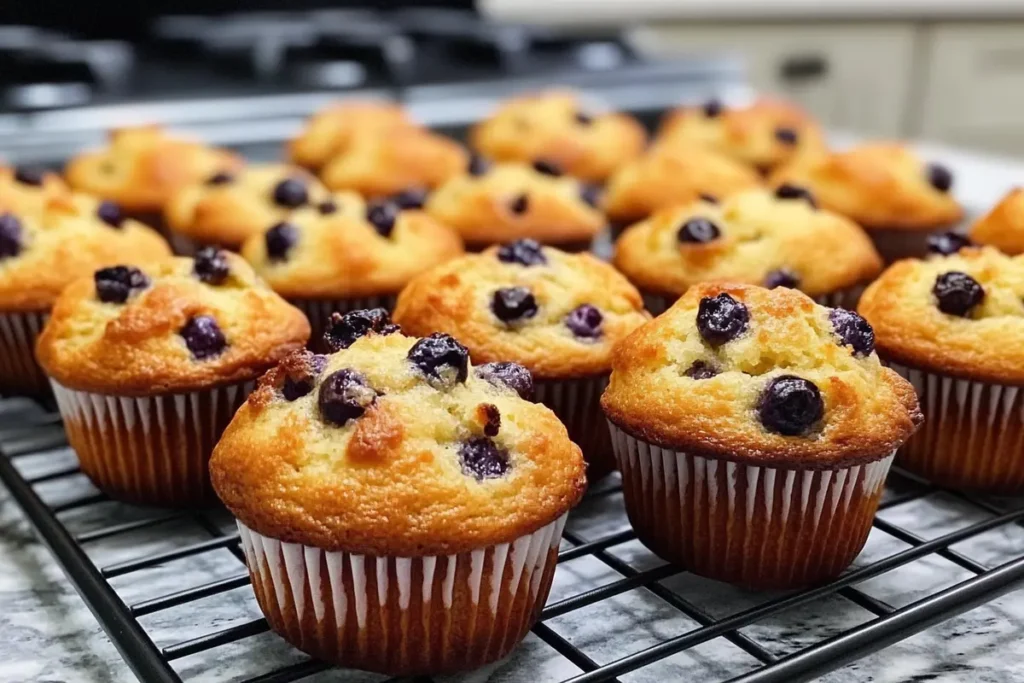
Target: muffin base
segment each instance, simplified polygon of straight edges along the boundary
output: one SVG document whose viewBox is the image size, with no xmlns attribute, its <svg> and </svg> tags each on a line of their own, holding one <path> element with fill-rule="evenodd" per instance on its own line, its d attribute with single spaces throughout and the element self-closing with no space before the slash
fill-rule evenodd
<svg viewBox="0 0 1024 683">
<path fill-rule="evenodd" d="M 846 287 L 829 293 L 812 297 L 818 304 L 835 308 L 842 308 L 854 311 L 866 287 L 865 283 Z M 646 308 L 651 314 L 656 316 L 666 311 L 679 298 L 657 293 L 641 291 L 642 297 Z"/>
<path fill-rule="evenodd" d="M 658 555 L 703 576 L 753 589 L 790 589 L 821 584 L 838 576 L 860 552 L 869 534 L 893 454 L 864 465 L 838 469 L 806 470 L 753 466 L 666 449 L 640 440 L 608 421 L 622 477 L 627 514 L 641 542 Z"/>
<path fill-rule="evenodd" d="M 616 466 L 610 435 L 601 425 L 604 419 L 600 404 L 600 397 L 608 383 L 609 375 L 605 374 L 588 378 L 557 380 L 536 380 L 534 399 L 550 408 L 567 428 L 570 439 L 580 447 L 587 464 L 587 478 L 592 484 L 615 470 Z"/>
<path fill-rule="evenodd" d="M 876 229 L 872 228 L 866 231 L 883 260 L 884 264 L 887 266 L 899 260 L 909 258 L 922 258 L 928 254 L 927 242 L 929 237 L 938 232 L 944 232 L 947 228 L 940 228 L 916 230 L 886 228 Z"/>
<path fill-rule="evenodd" d="M 393 309 L 397 299 L 397 295 L 381 295 L 344 299 L 289 299 L 289 303 L 299 308 L 306 315 L 311 327 L 311 333 L 308 345 L 309 349 L 315 352 L 322 353 L 328 351 L 323 341 L 323 335 L 326 330 L 332 314 L 338 312 L 343 314 L 351 311 L 363 309 L 384 308 L 390 313 Z"/>
<path fill-rule="evenodd" d="M 903 467 L 941 486 L 998 494 L 1013 495 L 1024 493 L 1024 388 L 954 378 L 893 363 L 886 364 L 914 385 L 926 421 L 898 452 L 897 461 Z"/>
<path fill-rule="evenodd" d="M 318 658 L 344 666 L 395 676 L 432 675 L 475 669 L 503 658 L 518 645 L 538 618 L 548 596 L 557 561 L 557 552 L 567 514 L 515 541 L 455 555 L 418 557 L 372 557 L 284 542 L 258 534 L 239 522 L 238 526 L 256 598 L 272 629 L 298 648 Z"/>
<path fill-rule="evenodd" d="M 561 243 L 551 243 L 538 240 L 543 246 L 547 246 L 571 253 L 583 253 L 591 251 L 593 247 L 596 237 L 591 239 L 579 240 Z M 465 251 L 472 253 L 478 253 L 483 251 L 492 246 L 499 245 L 506 242 L 495 242 L 465 243 Z"/>
<path fill-rule="evenodd" d="M 36 361 L 34 350 L 36 340 L 49 318 L 49 311 L 20 312 L 0 313 L 0 395 L 13 396 L 46 397 L 51 394 L 48 379 Z"/>
<path fill-rule="evenodd" d="M 51 380 L 58 407 L 64 422 L 69 443 L 76 452 L 83 471 L 99 489 L 115 499 L 143 505 L 191 507 L 211 504 L 217 500 L 209 479 L 208 461 L 219 437 L 255 385 L 252 381 L 195 392 L 144 397 L 121 397 L 71 390 Z"/>
<path fill-rule="evenodd" d="M 175 254 L 192 257 L 202 248 L 208 246 L 212 246 L 234 252 L 238 252 L 241 248 L 241 244 L 232 244 L 200 241 L 178 232 L 170 231 L 169 240 Z"/>
</svg>

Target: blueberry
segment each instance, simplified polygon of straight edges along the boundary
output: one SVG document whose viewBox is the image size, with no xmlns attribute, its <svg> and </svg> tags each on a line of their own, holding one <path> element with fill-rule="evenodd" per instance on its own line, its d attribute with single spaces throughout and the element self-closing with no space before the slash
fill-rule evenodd
<svg viewBox="0 0 1024 683">
<path fill-rule="evenodd" d="M 215 285 L 221 284 L 229 275 L 230 271 L 225 252 L 215 247 L 209 246 L 200 249 L 196 254 L 194 260 L 194 274 L 202 281 L 208 284 Z"/>
<path fill-rule="evenodd" d="M 326 346 L 330 351 L 335 352 L 348 348 L 359 339 L 371 333 L 383 335 L 388 335 L 399 331 L 399 327 L 391 322 L 388 312 L 382 308 L 356 310 L 341 314 L 336 312 L 332 314 L 323 338 Z"/>
<path fill-rule="evenodd" d="M 533 168 L 538 172 L 545 175 L 556 177 L 562 175 L 562 171 L 560 167 L 553 162 L 543 159 L 538 159 L 533 162 Z"/>
<path fill-rule="evenodd" d="M 393 230 L 399 214 L 399 210 L 398 206 L 390 201 L 377 201 L 369 204 L 366 211 L 366 219 L 382 237 L 389 237 Z"/>
<path fill-rule="evenodd" d="M 97 297 L 101 301 L 107 303 L 124 303 L 134 291 L 141 290 L 149 286 L 151 280 L 138 268 L 127 266 L 114 266 L 100 269 L 94 272 L 94 281 Z"/>
<path fill-rule="evenodd" d="M 817 208 L 817 204 L 812 194 L 805 188 L 787 183 L 785 183 L 776 188 L 775 193 L 775 197 L 782 200 L 799 199 L 805 200 L 810 204 L 812 208 Z"/>
<path fill-rule="evenodd" d="M 442 333 L 435 333 L 430 336 L 417 341 L 408 352 L 408 360 L 425 375 L 428 381 L 437 388 L 445 388 L 465 381 L 468 373 L 469 350 L 452 337 Z"/>
<path fill-rule="evenodd" d="M 514 263 L 526 266 L 544 265 L 548 262 L 539 243 L 533 239 L 525 238 L 500 246 L 497 252 L 497 256 L 500 261 L 507 263 Z"/>
<path fill-rule="evenodd" d="M 587 339 L 596 339 L 602 335 L 603 315 L 599 309 L 589 304 L 583 304 L 571 311 L 565 319 L 565 323 L 575 336 Z"/>
<path fill-rule="evenodd" d="M 331 199 L 327 199 L 316 206 L 318 211 L 321 215 L 328 215 L 336 213 L 339 207 L 335 201 Z"/>
<path fill-rule="evenodd" d="M 222 171 L 215 174 L 207 179 L 205 184 L 209 186 L 216 186 L 229 184 L 234 180 L 234 176 L 227 172 Z"/>
<path fill-rule="evenodd" d="M 500 411 L 494 404 L 480 404 L 478 410 L 483 414 L 484 418 L 483 432 L 486 436 L 493 437 L 497 435 L 500 429 L 501 421 Z"/>
<path fill-rule="evenodd" d="M 688 220 L 680 227 L 677 233 L 678 242 L 704 244 L 715 240 L 719 238 L 721 234 L 720 229 L 711 220 L 701 217 L 696 217 Z"/>
<path fill-rule="evenodd" d="M 700 193 L 699 198 L 704 202 L 717 205 L 719 202 L 718 198 L 713 195 L 705 193 Z"/>
<path fill-rule="evenodd" d="M 776 140 L 783 144 L 792 146 L 797 144 L 798 140 L 798 134 L 794 129 L 786 127 L 780 127 L 775 129 L 774 136 Z"/>
<path fill-rule="evenodd" d="M 426 203 L 429 194 L 427 189 L 423 188 L 409 188 L 393 196 L 390 200 L 402 210 L 422 209 Z"/>
<path fill-rule="evenodd" d="M 20 221 L 15 215 L 8 213 L 0 215 L 0 260 L 16 256 L 22 251 L 22 226 Z"/>
<path fill-rule="evenodd" d="M 524 214 L 529 208 L 529 197 L 525 193 L 517 196 L 509 203 L 509 210 L 516 215 Z"/>
<path fill-rule="evenodd" d="M 14 178 L 20 183 L 33 186 L 42 186 L 45 178 L 45 170 L 35 167 L 19 167 L 15 169 Z"/>
<path fill-rule="evenodd" d="M 119 228 L 125 219 L 124 215 L 119 205 L 111 201 L 102 201 L 97 208 L 97 217 L 104 222 L 113 227 Z"/>
<path fill-rule="evenodd" d="M 326 356 L 307 354 L 305 367 L 294 369 L 285 377 L 281 390 L 283 397 L 290 402 L 309 394 L 312 390 L 316 379 L 326 366 Z"/>
<path fill-rule="evenodd" d="M 530 290 L 524 287 L 509 287 L 496 290 L 492 296 L 491 308 L 495 316 L 504 323 L 513 322 L 531 318 L 537 313 L 538 309 L 536 299 Z"/>
<path fill-rule="evenodd" d="M 860 315 L 852 311 L 837 308 L 830 311 L 829 318 L 835 334 L 838 338 L 841 345 L 853 347 L 854 355 L 867 356 L 874 350 L 875 342 L 875 336 L 872 326 Z"/>
<path fill-rule="evenodd" d="M 318 405 L 321 416 L 324 421 L 337 426 L 344 426 L 351 420 L 359 418 L 376 400 L 378 393 L 369 385 L 365 376 L 355 370 L 341 369 L 327 376 L 320 386 L 318 394 Z"/>
<path fill-rule="evenodd" d="M 491 165 L 489 161 L 480 155 L 472 154 L 470 157 L 467 168 L 467 172 L 469 175 L 477 177 L 485 175 L 490 169 Z"/>
<path fill-rule="evenodd" d="M 266 232 L 264 237 L 267 255 L 269 260 L 274 261 L 281 261 L 286 259 L 288 251 L 298 242 L 299 236 L 298 228 L 290 223 L 282 222 L 273 226 Z"/>
<path fill-rule="evenodd" d="M 764 286 L 769 289 L 773 289 L 778 287 L 793 288 L 797 288 L 800 283 L 800 279 L 798 275 L 791 270 L 786 268 L 781 268 L 770 272 L 765 276 Z"/>
<path fill-rule="evenodd" d="M 281 181 L 275 186 L 273 193 L 273 198 L 275 203 L 281 206 L 289 208 L 297 208 L 307 203 L 308 199 L 308 192 L 304 182 L 295 178 L 289 178 Z"/>
<path fill-rule="evenodd" d="M 941 192 L 948 192 L 952 187 L 954 178 L 952 172 L 946 167 L 939 164 L 933 163 L 926 166 L 926 176 L 929 183 L 936 189 Z"/>
<path fill-rule="evenodd" d="M 465 475 L 475 477 L 478 481 L 500 477 L 506 474 L 510 466 L 508 452 L 498 447 L 489 437 L 481 437 L 472 439 L 461 444 L 458 454 L 462 470 Z"/>
<path fill-rule="evenodd" d="M 983 288 L 976 280 L 966 273 L 956 271 L 952 271 L 938 275 L 931 292 L 936 296 L 938 308 L 943 312 L 952 315 L 967 317 L 973 308 L 981 304 L 985 297 L 985 292 Z"/>
<path fill-rule="evenodd" d="M 224 334 L 213 317 L 204 315 L 191 318 L 179 332 L 195 359 L 200 360 L 215 356 L 221 353 L 227 345 Z"/>
<path fill-rule="evenodd" d="M 757 410 L 762 425 L 770 431 L 787 436 L 798 436 L 806 434 L 824 415 L 824 407 L 820 392 L 815 384 L 805 379 L 790 375 L 782 375 L 770 380 L 764 389 L 759 400 Z"/>
<path fill-rule="evenodd" d="M 709 118 L 714 118 L 720 115 L 724 108 L 721 102 L 715 98 L 706 102 L 702 107 L 704 115 Z"/>
<path fill-rule="evenodd" d="M 719 374 L 718 368 L 702 360 L 696 360 L 685 373 L 686 376 L 695 380 L 700 380 L 709 379 Z"/>
<path fill-rule="evenodd" d="M 593 116 L 583 111 L 577 110 L 574 115 L 574 120 L 579 124 L 584 126 L 592 124 L 594 120 Z"/>
<path fill-rule="evenodd" d="M 699 333 L 711 346 L 718 346 L 738 337 L 748 329 L 750 316 L 748 310 L 745 305 L 726 293 L 721 293 L 714 297 L 705 297 L 700 302 L 696 321 Z"/>
<path fill-rule="evenodd" d="M 522 399 L 529 400 L 533 397 L 534 387 L 532 375 L 528 369 L 516 363 L 510 362 L 496 362 L 482 365 L 475 368 L 475 375 L 493 385 L 506 387 L 517 392 Z"/>
<path fill-rule="evenodd" d="M 596 185 L 588 183 L 582 183 L 580 187 L 580 198 L 584 203 L 596 209 L 600 203 L 602 195 L 602 191 L 600 187 Z"/>
<path fill-rule="evenodd" d="M 966 247 L 973 246 L 973 242 L 966 236 L 955 232 L 950 231 L 929 236 L 927 242 L 929 252 L 942 255 L 951 255 L 956 253 L 961 249 Z"/>
</svg>

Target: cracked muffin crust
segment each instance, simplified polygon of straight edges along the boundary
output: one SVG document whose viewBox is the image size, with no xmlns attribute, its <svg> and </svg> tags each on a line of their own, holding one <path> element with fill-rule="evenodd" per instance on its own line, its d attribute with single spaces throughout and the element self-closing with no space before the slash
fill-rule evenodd
<svg viewBox="0 0 1024 683">
<path fill-rule="evenodd" d="M 310 170 L 319 170 L 333 158 L 346 153 L 359 137 L 381 135 L 396 129 L 416 127 L 402 107 L 393 103 L 366 101 L 347 101 L 334 104 L 319 111 L 309 118 L 300 134 L 288 143 L 288 153 L 291 161 Z"/>
<path fill-rule="evenodd" d="M 50 200 L 69 197 L 70 192 L 62 178 L 55 172 L 33 167 L 12 167 L 0 164 L 0 210 L 17 214 L 36 213 L 43 211 Z"/>
</svg>

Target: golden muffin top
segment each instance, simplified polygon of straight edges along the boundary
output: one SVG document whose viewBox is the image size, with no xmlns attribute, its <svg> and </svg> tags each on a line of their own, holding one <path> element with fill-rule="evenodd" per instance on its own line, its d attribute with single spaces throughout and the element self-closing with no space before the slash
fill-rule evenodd
<svg viewBox="0 0 1024 683">
<path fill-rule="evenodd" d="M 634 332 L 616 348 L 610 382 L 601 403 L 612 422 L 643 440 L 688 453 L 760 466 L 821 467 L 836 468 L 863 464 L 888 456 L 911 435 L 922 419 L 913 387 L 877 360 L 871 327 L 854 312 L 820 306 L 800 291 L 784 288 L 770 290 L 748 285 L 707 283 L 695 285 L 667 312 Z"/>
<path fill-rule="evenodd" d="M 471 147 L 485 156 L 496 160 L 528 163 L 544 161 L 555 165 L 571 175 L 587 181 L 601 182 L 608 178 L 614 171 L 640 154 L 646 144 L 646 135 L 640 123 L 626 114 L 590 112 L 582 103 L 577 95 L 568 91 L 546 91 L 517 97 L 509 100 L 487 119 L 475 125 L 470 134 Z"/>
<path fill-rule="evenodd" d="M 163 259 L 171 255 L 169 246 L 157 233 L 141 223 L 124 217 L 119 207 L 111 202 L 101 202 L 87 195 L 65 192 L 48 200 L 36 210 L 20 212 L 0 208 L 0 309 L 7 311 L 42 311 L 50 308 L 62 290 L 74 280 L 89 275 L 98 268 L 124 261 L 141 262 Z"/>
<path fill-rule="evenodd" d="M 1024 255 L 1008 256 L 991 247 L 968 247 L 947 256 L 935 255 L 925 260 L 904 260 L 893 264 L 865 292 L 857 309 L 876 329 L 879 351 L 884 357 L 909 366 L 980 381 L 1014 385 L 1024 385 Z"/>
<path fill-rule="evenodd" d="M 37 358 L 47 374 L 69 389 L 122 396 L 146 396 L 167 393 L 181 393 L 254 379 L 287 354 L 303 347 L 311 331 L 306 318 L 257 278 L 248 264 L 240 256 L 210 247 L 200 251 L 195 258 L 172 258 L 149 264 L 103 268 L 72 283 L 60 296 L 36 345 Z"/>
<path fill-rule="evenodd" d="M 401 106 L 392 103 L 368 101 L 352 101 L 335 103 L 315 113 L 307 122 L 300 134 L 288 143 L 289 160 L 311 170 L 318 170 L 334 157 L 344 154 L 359 137 L 380 135 L 396 129 L 416 126 Z"/>
<path fill-rule="evenodd" d="M 808 189 L 823 207 L 849 217 L 867 229 L 932 229 L 957 222 L 962 217 L 963 209 L 950 193 L 953 183 L 952 171 L 938 164 L 926 164 L 910 149 L 898 143 L 870 143 L 842 152 L 803 156 L 774 173 L 771 178 L 772 186 L 789 185 Z"/>
<path fill-rule="evenodd" d="M 219 496 L 238 519 L 262 535 L 333 551 L 407 557 L 458 553 L 513 540 L 537 530 L 561 516 L 579 500 L 585 488 L 584 463 L 579 448 L 570 441 L 565 428 L 548 408 L 525 400 L 488 366 L 473 367 L 466 349 L 445 334 L 419 339 L 401 334 L 380 309 L 335 316 L 335 354 L 318 356 L 305 352 L 291 356 L 266 375 L 227 428 L 211 459 L 211 479 Z"/>
<path fill-rule="evenodd" d="M 973 225 L 968 233 L 971 240 L 980 244 L 993 246 L 1008 254 L 1014 255 L 1024 253 L 1024 188 L 1015 188 L 1002 199 L 992 210 Z"/>
<path fill-rule="evenodd" d="M 51 199 L 66 198 L 70 195 L 68 187 L 57 173 L 30 166 L 11 167 L 0 164 L 0 210 L 17 214 L 38 213 L 43 211 Z"/>
<path fill-rule="evenodd" d="M 616 343 L 648 319 L 638 291 L 611 266 L 588 254 L 569 254 L 526 239 L 447 262 L 413 279 L 400 295 L 395 310 L 395 321 L 412 334 L 427 334 L 437 331 L 448 333 L 467 346 L 476 362 L 515 361 L 543 379 L 585 377 L 609 372 L 612 351 Z"/>
<path fill-rule="evenodd" d="M 797 288 L 813 297 L 825 294 L 869 280 L 881 272 L 882 262 L 871 241 L 861 228 L 848 219 L 820 208 L 803 196 L 780 194 L 758 189 L 734 194 L 718 202 L 703 200 L 661 210 L 646 220 L 628 228 L 615 245 L 614 265 L 642 290 L 679 296 L 697 282 L 739 282 L 769 287 L 784 286 Z"/>
</svg>

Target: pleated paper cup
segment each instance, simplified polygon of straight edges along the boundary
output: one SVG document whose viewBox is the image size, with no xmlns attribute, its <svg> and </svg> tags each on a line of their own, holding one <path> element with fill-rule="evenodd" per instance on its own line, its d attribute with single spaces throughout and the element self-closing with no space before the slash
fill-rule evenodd
<svg viewBox="0 0 1024 683">
<path fill-rule="evenodd" d="M 853 286 L 841 289 L 825 294 L 812 297 L 818 304 L 834 308 L 842 308 L 854 311 L 866 287 L 866 284 L 858 284 Z M 651 292 L 642 292 L 642 296 L 646 309 L 654 316 L 660 315 L 673 305 L 679 297 Z"/>
<path fill-rule="evenodd" d="M 49 317 L 49 311 L 30 311 L 0 313 L 0 395 L 43 397 L 50 395 L 49 383 L 46 376 L 36 361 L 34 351 L 36 340 Z"/>
<path fill-rule="evenodd" d="M 928 240 L 934 233 L 947 231 L 948 227 L 934 229 L 915 230 L 899 229 L 868 229 L 867 233 L 887 266 L 899 260 L 910 258 L 922 258 L 928 255 Z"/>
<path fill-rule="evenodd" d="M 811 470 L 753 466 L 666 449 L 637 439 L 613 423 L 609 424 L 623 482 L 626 511 L 639 539 L 656 554 L 703 576 L 755 589 L 789 589 L 821 584 L 838 576 L 861 551 L 870 530 L 893 454 L 869 463 L 846 468 Z"/>
<path fill-rule="evenodd" d="M 587 378 L 558 380 L 537 380 L 534 385 L 536 401 L 548 406 L 566 427 L 571 440 L 579 446 L 588 465 L 587 478 L 592 483 L 612 472 L 616 467 L 610 435 L 604 427 L 605 420 L 600 404 L 600 397 L 608 383 L 609 375 L 605 374 Z"/>
<path fill-rule="evenodd" d="M 234 252 L 239 252 L 241 248 L 241 244 L 230 244 L 201 241 L 179 232 L 171 231 L 169 237 L 169 241 L 175 254 L 192 257 L 200 250 L 205 247 L 210 246 Z"/>
<path fill-rule="evenodd" d="M 901 466 L 941 486 L 996 494 L 1013 495 L 1024 493 L 1024 391 L 1020 387 L 987 383 L 950 377 L 889 362 L 889 366 L 914 386 L 926 421 L 898 452 L 897 461 Z"/>
<path fill-rule="evenodd" d="M 563 515 L 555 521 L 517 540 L 455 555 L 416 557 L 378 557 L 333 551 L 268 538 L 238 522 L 241 539 L 257 600 L 272 628 L 292 644 L 315 657 L 347 667 L 393 675 L 428 675 L 475 669 L 505 657 L 524 638 L 537 619 L 548 595 L 557 562 L 557 551 L 567 515 Z"/>
<path fill-rule="evenodd" d="M 332 313 L 336 312 L 344 314 L 351 311 L 365 309 L 384 308 L 390 313 L 393 309 L 397 299 L 397 295 L 379 295 L 354 298 L 332 299 L 289 299 L 289 303 L 303 311 L 309 321 L 311 328 L 309 344 L 310 349 L 317 352 L 324 352 L 328 350 L 323 343 L 323 337 L 328 327 Z"/>
<path fill-rule="evenodd" d="M 143 397 L 122 397 L 71 390 L 51 380 L 69 443 L 76 452 L 83 471 L 99 489 L 115 499 L 138 504 L 174 507 L 205 506 L 217 500 L 209 479 L 208 463 L 215 444 L 235 413 L 255 386 L 255 382 L 232 384 L 196 392 Z"/>
</svg>

